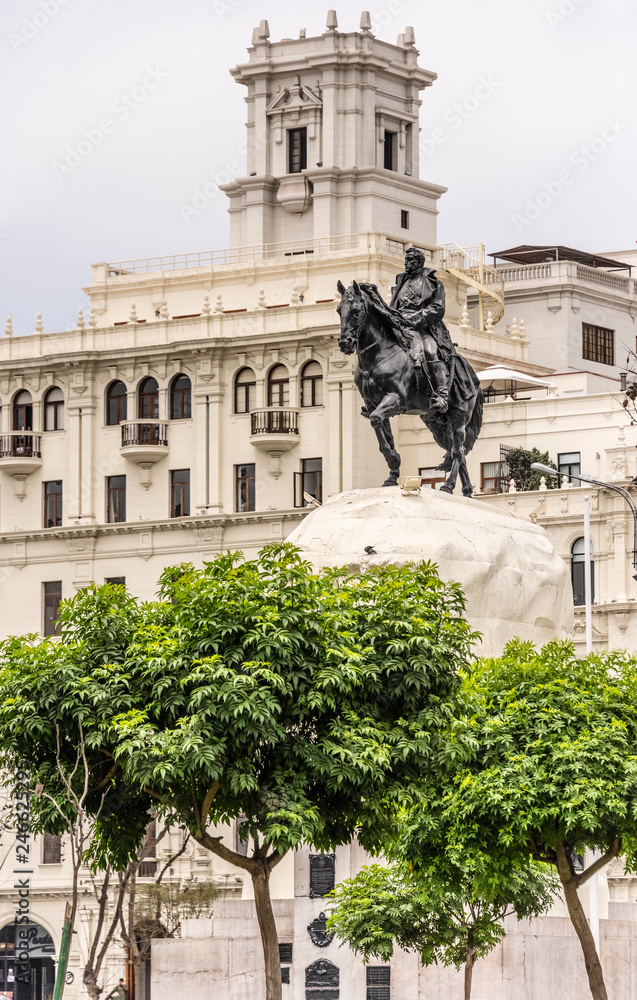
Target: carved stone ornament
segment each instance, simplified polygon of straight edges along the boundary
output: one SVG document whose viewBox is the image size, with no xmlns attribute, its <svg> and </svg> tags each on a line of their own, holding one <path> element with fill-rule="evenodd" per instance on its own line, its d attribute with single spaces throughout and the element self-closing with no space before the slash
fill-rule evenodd
<svg viewBox="0 0 637 1000">
<path fill-rule="evenodd" d="M 74 538 L 73 537 L 67 538 L 67 541 L 69 552 L 73 553 L 94 552 L 96 547 L 97 540 L 95 536 L 83 536 Z"/>
<path fill-rule="evenodd" d="M 206 526 L 208 527 L 196 528 L 193 529 L 193 534 L 197 544 L 210 544 L 221 543 L 223 540 L 224 530 L 223 526 Z"/>
<path fill-rule="evenodd" d="M 305 987 L 339 987 L 340 973 L 338 967 L 328 960 L 322 959 L 315 962 L 306 968 L 305 973 Z"/>
<path fill-rule="evenodd" d="M 317 947 L 322 948 L 330 945 L 334 937 L 334 933 L 328 933 L 326 929 L 327 918 L 325 913 L 321 912 L 318 917 L 311 922 L 307 927 L 308 933 L 313 944 Z"/>
</svg>

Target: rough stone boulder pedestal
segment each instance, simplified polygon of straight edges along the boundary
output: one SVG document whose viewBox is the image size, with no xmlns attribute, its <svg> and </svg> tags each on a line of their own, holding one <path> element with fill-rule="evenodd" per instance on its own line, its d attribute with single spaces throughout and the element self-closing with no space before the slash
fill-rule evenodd
<svg viewBox="0 0 637 1000">
<path fill-rule="evenodd" d="M 442 580 L 460 582 L 467 598 L 467 621 L 484 636 L 477 650 L 484 655 L 499 655 L 507 641 L 516 636 L 540 645 L 556 637 L 564 638 L 572 633 L 573 601 L 570 577 L 566 565 L 553 548 L 543 527 L 477 500 L 456 497 L 433 490 L 422 490 L 419 494 L 405 495 L 397 488 L 378 488 L 343 492 L 310 513 L 289 537 L 315 567 L 345 565 L 357 573 L 373 566 L 431 560 L 437 563 Z M 366 554 L 365 547 L 372 546 L 376 554 Z"/>
</svg>

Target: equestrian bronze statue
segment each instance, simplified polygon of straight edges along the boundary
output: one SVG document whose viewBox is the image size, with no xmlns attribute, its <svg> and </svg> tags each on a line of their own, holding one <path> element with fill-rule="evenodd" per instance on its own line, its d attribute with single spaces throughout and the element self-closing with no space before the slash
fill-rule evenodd
<svg viewBox="0 0 637 1000">
<path fill-rule="evenodd" d="M 474 445 L 482 424 L 483 398 L 477 376 L 466 360 L 457 353 L 443 320 L 445 309 L 445 288 L 432 269 L 426 268 L 423 252 L 411 247 L 405 254 L 405 272 L 398 275 L 390 304 L 385 303 L 375 284 L 354 282 L 347 288 L 338 281 L 341 302 L 338 308 L 341 324 L 339 347 L 346 354 L 358 354 L 354 380 L 364 402 L 361 412 L 370 421 L 390 471 L 384 486 L 398 485 L 401 460 L 395 447 L 389 419 L 398 414 L 418 414 L 446 454 L 437 469 L 449 473 L 441 490 L 452 494 L 459 474 L 464 496 L 472 496 L 473 491 L 466 465 L 466 455 Z"/>
</svg>

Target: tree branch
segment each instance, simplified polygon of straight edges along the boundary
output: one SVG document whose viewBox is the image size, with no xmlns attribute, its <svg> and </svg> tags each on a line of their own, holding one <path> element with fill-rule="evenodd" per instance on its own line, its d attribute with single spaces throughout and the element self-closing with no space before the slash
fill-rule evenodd
<svg viewBox="0 0 637 1000">
<path fill-rule="evenodd" d="M 576 884 L 578 888 L 589 880 L 594 875 L 603 868 L 621 853 L 622 842 L 620 837 L 615 837 L 613 843 L 609 849 L 583 872 L 576 877 Z"/>
</svg>

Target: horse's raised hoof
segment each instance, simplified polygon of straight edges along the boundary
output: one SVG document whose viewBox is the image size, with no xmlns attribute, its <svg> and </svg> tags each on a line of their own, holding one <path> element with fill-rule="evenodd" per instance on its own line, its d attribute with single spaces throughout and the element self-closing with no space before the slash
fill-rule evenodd
<svg viewBox="0 0 637 1000">
<path fill-rule="evenodd" d="M 453 488 L 444 485 L 440 488 L 439 492 L 443 492 L 449 494 L 453 494 Z"/>
</svg>

